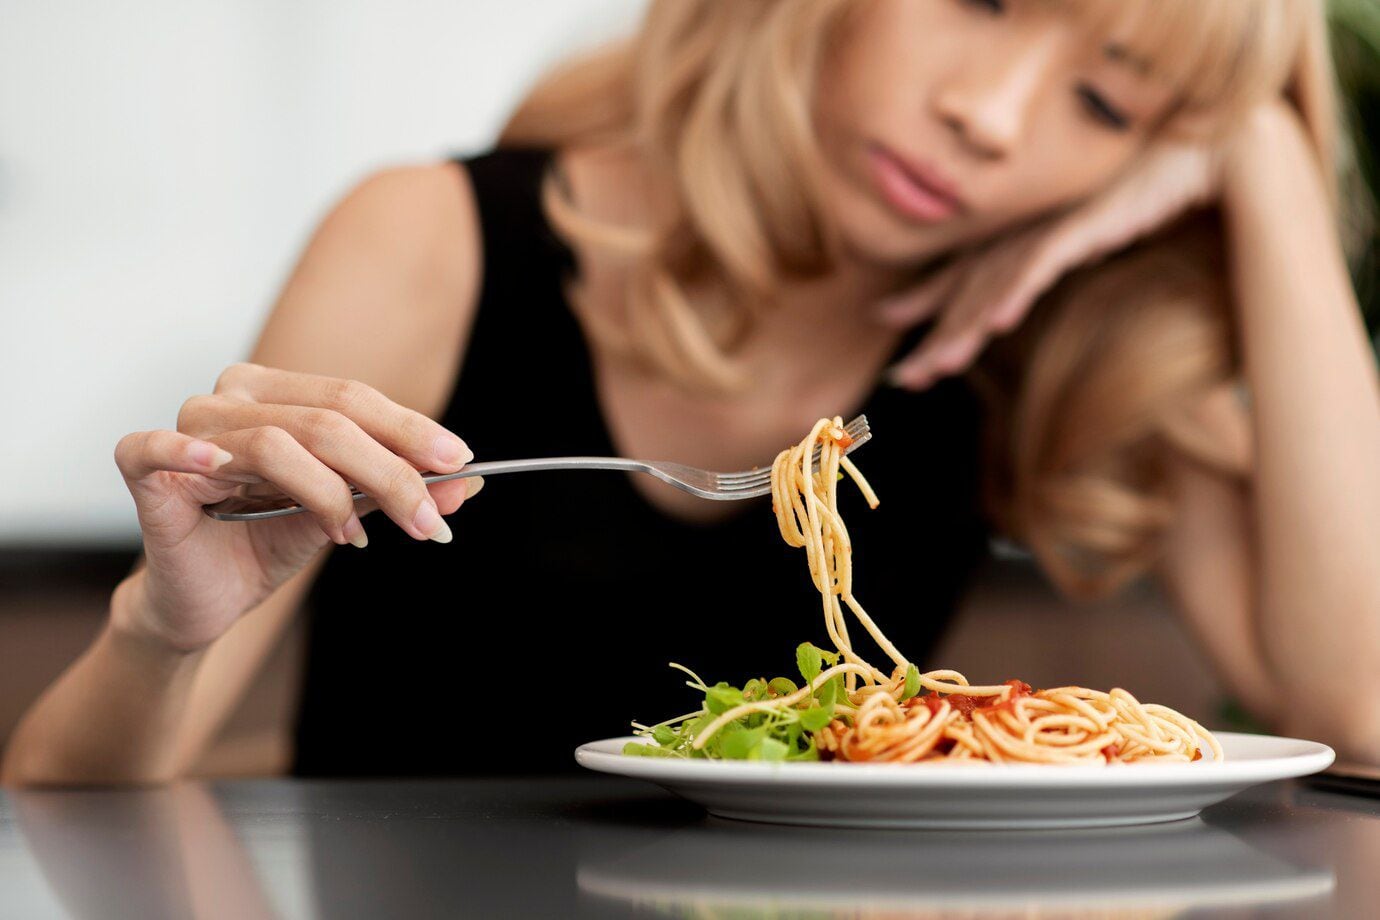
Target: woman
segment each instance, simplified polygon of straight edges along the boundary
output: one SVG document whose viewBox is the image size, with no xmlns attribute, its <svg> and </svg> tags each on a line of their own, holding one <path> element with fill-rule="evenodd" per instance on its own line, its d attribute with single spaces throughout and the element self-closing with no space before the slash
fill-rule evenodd
<svg viewBox="0 0 1380 920">
<path fill-rule="evenodd" d="M 671 657 L 733 680 L 789 666 L 789 650 L 814 630 L 809 584 L 758 504 L 710 504 L 622 475 L 508 477 L 452 531 L 444 519 L 479 490 L 477 479 L 424 488 L 415 469 L 456 470 L 477 453 L 490 458 L 615 453 L 729 470 L 761 465 L 820 416 L 867 411 L 879 436 L 862 460 L 885 508 L 856 524 L 858 584 L 898 645 L 918 660 L 939 631 L 991 529 L 1027 543 L 1061 587 L 1093 594 L 1148 570 L 1164 579 L 1228 685 L 1252 713 L 1282 731 L 1327 740 L 1349 757 L 1380 763 L 1380 576 L 1380 398 L 1334 224 L 1335 111 L 1319 1 L 1124 3 L 1029 0 L 660 0 L 633 41 L 553 75 L 518 110 L 497 153 L 470 161 L 387 171 L 364 182 L 323 221 L 252 355 L 183 407 L 176 430 L 130 434 L 116 450 L 144 529 L 145 564 L 115 590 L 108 628 L 27 714 L 5 756 L 9 782 L 163 781 L 190 769 L 313 584 L 310 651 L 296 741 L 298 773 L 393 773 L 545 768 L 567 763 L 571 745 L 691 701 L 662 668 Z M 312 514 L 243 526 L 209 521 L 199 507 L 263 479 L 299 498 Z M 361 525 L 345 482 L 358 482 L 395 526 Z M 991 335 L 1016 330 L 962 377 Z M 907 326 L 936 319 L 918 346 Z"/>
</svg>

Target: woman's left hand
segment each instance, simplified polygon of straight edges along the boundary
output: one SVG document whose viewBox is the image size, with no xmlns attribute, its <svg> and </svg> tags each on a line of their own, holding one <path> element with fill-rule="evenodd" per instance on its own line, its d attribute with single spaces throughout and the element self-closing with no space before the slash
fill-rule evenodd
<svg viewBox="0 0 1380 920">
<path fill-rule="evenodd" d="M 918 346 L 890 370 L 891 383 L 909 389 L 924 389 L 940 378 L 966 370 L 990 338 L 1012 330 L 1024 319 L 1034 302 L 1070 270 L 1100 259 L 1147 235 L 1192 208 L 1213 200 L 1219 184 L 1218 156 L 1208 146 L 1163 143 L 1153 148 L 1114 185 L 1070 210 L 1016 232 L 958 258 L 914 288 L 886 300 L 877 308 L 881 322 L 901 329 L 934 318 L 935 326 Z"/>
</svg>

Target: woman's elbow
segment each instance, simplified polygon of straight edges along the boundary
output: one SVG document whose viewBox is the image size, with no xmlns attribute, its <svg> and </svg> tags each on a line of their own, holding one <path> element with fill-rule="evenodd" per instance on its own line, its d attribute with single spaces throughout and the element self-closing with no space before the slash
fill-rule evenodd
<svg viewBox="0 0 1380 920">
<path fill-rule="evenodd" d="M 1354 690 L 1337 699 L 1326 701 L 1324 710 L 1317 707 L 1286 706 L 1277 722 L 1279 731 L 1286 735 L 1320 741 L 1335 748 L 1339 760 L 1380 767 L 1380 666 L 1369 670 L 1365 677 L 1356 681 Z"/>
</svg>

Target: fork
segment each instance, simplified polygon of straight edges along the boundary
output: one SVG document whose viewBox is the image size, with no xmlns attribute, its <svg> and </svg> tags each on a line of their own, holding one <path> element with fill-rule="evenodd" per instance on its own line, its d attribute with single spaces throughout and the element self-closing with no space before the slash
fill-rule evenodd
<svg viewBox="0 0 1380 920">
<path fill-rule="evenodd" d="M 769 467 L 726 473 L 710 471 L 666 461 L 648 461 L 611 457 L 558 457 L 494 461 L 471 463 L 458 472 L 444 474 L 424 473 L 421 480 L 428 484 L 469 477 L 524 472 L 573 469 L 630 471 L 648 474 L 688 493 L 710 500 L 743 500 L 767 495 L 771 491 Z M 281 493 L 234 497 L 202 508 L 205 513 L 218 521 L 252 521 L 301 513 L 306 510 L 292 498 Z M 844 426 L 852 442 L 843 450 L 844 456 L 851 453 L 871 438 L 866 415 L 859 415 Z M 361 491 L 352 488 L 352 496 L 356 502 L 366 497 Z M 820 455 L 818 446 L 814 452 L 815 460 Z"/>
</svg>

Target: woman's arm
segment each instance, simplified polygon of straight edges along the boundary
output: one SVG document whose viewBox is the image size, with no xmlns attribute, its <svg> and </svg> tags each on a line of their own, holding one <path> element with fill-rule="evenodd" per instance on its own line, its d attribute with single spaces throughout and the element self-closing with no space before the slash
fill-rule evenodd
<svg viewBox="0 0 1380 920">
<path fill-rule="evenodd" d="M 360 185 L 325 219 L 290 279 L 263 332 L 252 359 L 258 364 L 365 382 L 404 406 L 434 417 L 444 408 L 463 354 L 475 306 L 480 270 L 478 220 L 466 177 L 451 164 L 385 171 Z M 193 765 L 234 707 L 299 604 L 324 553 L 204 648 L 181 648 L 147 628 L 150 600 L 144 568 L 132 575 L 114 593 L 109 621 L 95 642 L 26 713 L 7 746 L 0 779 L 12 783 L 157 782 L 182 774 Z"/>
<path fill-rule="evenodd" d="M 209 786 L 198 783 L 180 783 L 167 788 L 95 799 L 12 789 L 7 794 L 7 821 L 42 874 L 62 916 L 72 920 L 107 920 L 110 916 L 210 920 L 274 920 L 280 916 L 243 839 L 236 833 Z"/>
<path fill-rule="evenodd" d="M 1248 497 L 1233 501 L 1229 486 L 1180 471 L 1182 519 L 1167 555 L 1168 574 L 1200 634 L 1235 637 L 1207 643 L 1245 701 L 1285 731 L 1329 741 L 1349 757 L 1380 763 L 1380 396 L 1375 367 L 1342 256 L 1320 172 L 1294 113 L 1282 104 L 1255 111 L 1226 160 L 1222 198 L 1240 337 L 1251 398 L 1254 435 L 1254 472 Z"/>
</svg>

